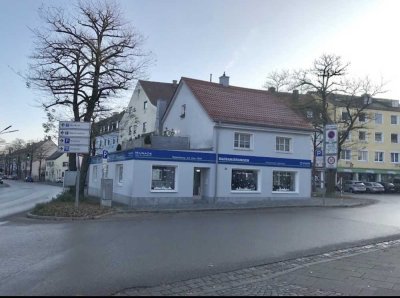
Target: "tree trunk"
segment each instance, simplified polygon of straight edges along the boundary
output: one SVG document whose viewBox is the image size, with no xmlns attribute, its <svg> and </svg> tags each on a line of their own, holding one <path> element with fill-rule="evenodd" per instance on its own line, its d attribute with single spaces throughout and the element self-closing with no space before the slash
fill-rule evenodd
<svg viewBox="0 0 400 298">
<path fill-rule="evenodd" d="M 84 192 L 86 181 L 86 179 L 89 167 L 89 158 L 90 158 L 88 154 L 84 154 L 82 161 L 80 176 L 80 184 L 79 195 L 80 197 L 84 197 Z"/>
</svg>

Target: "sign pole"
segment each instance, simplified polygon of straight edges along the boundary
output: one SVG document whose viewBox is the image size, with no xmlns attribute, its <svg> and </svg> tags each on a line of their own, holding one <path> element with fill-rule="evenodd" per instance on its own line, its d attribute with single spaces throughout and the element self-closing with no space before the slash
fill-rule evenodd
<svg viewBox="0 0 400 298">
<path fill-rule="evenodd" d="M 323 199 L 323 206 L 325 206 L 325 202 L 326 184 L 326 147 L 326 127 L 324 124 L 323 135 L 323 171 L 322 187 Z"/>
<path fill-rule="evenodd" d="M 79 206 L 79 187 L 80 179 L 79 162 L 79 157 L 77 152 L 76 155 L 77 172 L 76 179 L 76 189 L 75 204 L 75 208 L 78 208 Z"/>
</svg>

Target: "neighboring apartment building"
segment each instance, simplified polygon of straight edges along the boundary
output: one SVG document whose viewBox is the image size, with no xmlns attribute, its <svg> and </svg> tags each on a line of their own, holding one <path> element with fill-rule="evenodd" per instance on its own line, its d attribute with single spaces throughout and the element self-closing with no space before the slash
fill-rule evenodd
<svg viewBox="0 0 400 298">
<path fill-rule="evenodd" d="M 65 174 L 65 171 L 68 170 L 69 160 L 68 155 L 69 154 L 56 151 L 52 155 L 47 158 L 46 159 L 45 181 L 55 182 L 62 181 L 63 178 Z"/>
<path fill-rule="evenodd" d="M 279 97 L 273 92 L 230 86 L 228 77 L 224 74 L 220 79 L 220 83 L 215 83 L 187 78 L 182 78 L 162 120 L 162 129 L 174 130 L 174 135 L 190 138 L 190 150 L 157 150 L 150 148 L 137 148 L 109 155 L 106 172 L 102 172 L 101 158 L 93 158 L 90 165 L 89 194 L 99 195 L 101 190 L 100 183 L 103 175 L 114 180 L 113 191 L 113 200 L 133 206 L 178 203 L 195 203 L 201 200 L 211 203 L 224 202 L 235 203 L 253 201 L 289 199 L 302 199 L 311 197 L 311 163 L 310 156 L 311 146 L 310 139 L 313 129 L 310 123 L 290 107 L 291 95 Z"/>
<path fill-rule="evenodd" d="M 364 113 L 362 113 L 355 123 L 359 128 L 351 132 L 344 145 L 341 154 L 338 165 L 338 181 L 341 177 L 345 180 L 350 179 L 365 181 L 380 181 L 384 182 L 391 181 L 396 175 L 400 177 L 400 109 L 398 100 L 370 98 L 371 101 Z M 339 120 L 348 117 L 348 113 L 339 100 L 330 100 L 332 114 Z"/>
<path fill-rule="evenodd" d="M 160 122 L 161 118 L 173 95 L 177 87 L 177 82 L 169 83 L 156 82 L 139 80 L 136 86 L 124 115 L 121 120 L 120 131 L 120 138 L 123 148 L 129 147 L 127 144 L 139 136 L 153 132 L 159 132 Z"/>
<path fill-rule="evenodd" d="M 118 113 L 114 112 L 112 116 L 105 119 L 103 119 L 96 123 L 94 123 L 93 132 L 95 136 L 94 140 L 92 140 L 94 151 L 91 155 L 97 155 L 102 154 L 103 149 L 109 152 L 115 152 L 120 146 L 121 148 L 119 135 L 120 125 L 121 120 L 125 112 Z"/>
</svg>

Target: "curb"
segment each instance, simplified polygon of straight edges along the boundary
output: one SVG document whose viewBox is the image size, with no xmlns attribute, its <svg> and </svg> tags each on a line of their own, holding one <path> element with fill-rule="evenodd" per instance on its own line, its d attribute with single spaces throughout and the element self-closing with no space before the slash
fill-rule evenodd
<svg viewBox="0 0 400 298">
<path fill-rule="evenodd" d="M 117 211 L 111 211 L 113 212 L 105 213 L 100 215 L 81 217 L 65 217 L 49 216 L 45 216 L 35 215 L 29 212 L 25 215 L 29 218 L 33 219 L 50 220 L 56 220 L 54 221 L 61 220 L 89 220 L 98 219 L 105 216 L 110 215 L 117 213 Z"/>
<path fill-rule="evenodd" d="M 379 200 L 371 199 L 362 199 L 362 201 L 353 204 L 335 205 L 288 205 L 274 206 L 240 207 L 228 207 L 210 208 L 188 209 L 180 209 L 176 208 L 168 209 L 129 209 L 125 210 L 117 209 L 117 213 L 121 214 L 128 213 L 171 213 L 194 212 L 222 211 L 248 210 L 259 210 L 281 208 L 304 208 L 311 207 L 334 208 L 347 208 L 362 207 L 371 205 L 379 202 Z"/>
</svg>

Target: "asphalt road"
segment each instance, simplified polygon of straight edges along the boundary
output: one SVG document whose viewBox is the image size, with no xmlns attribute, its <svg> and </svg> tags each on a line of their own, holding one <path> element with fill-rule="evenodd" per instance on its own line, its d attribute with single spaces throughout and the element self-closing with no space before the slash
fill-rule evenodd
<svg viewBox="0 0 400 298">
<path fill-rule="evenodd" d="M 380 199 L 380 203 L 364 207 L 350 208 L 283 208 L 253 211 L 203 212 L 198 213 L 121 215 L 90 221 L 41 221 L 15 216 L 0 223 L 0 295 L 108 295 L 126 288 L 149 286 L 202 276 L 310 254 L 368 242 L 375 238 L 386 237 L 390 238 L 400 234 L 400 195 L 368 196 Z"/>
<path fill-rule="evenodd" d="M 62 187 L 58 186 L 53 186 L 45 185 L 38 183 L 31 183 L 13 180 L 4 180 L 4 185 L 0 185 L 0 219 L 13 214 L 28 210 L 32 208 L 38 203 L 49 201 L 59 193 L 62 191 Z M 7 184 L 11 187 L 6 187 L 5 184 Z"/>
</svg>

